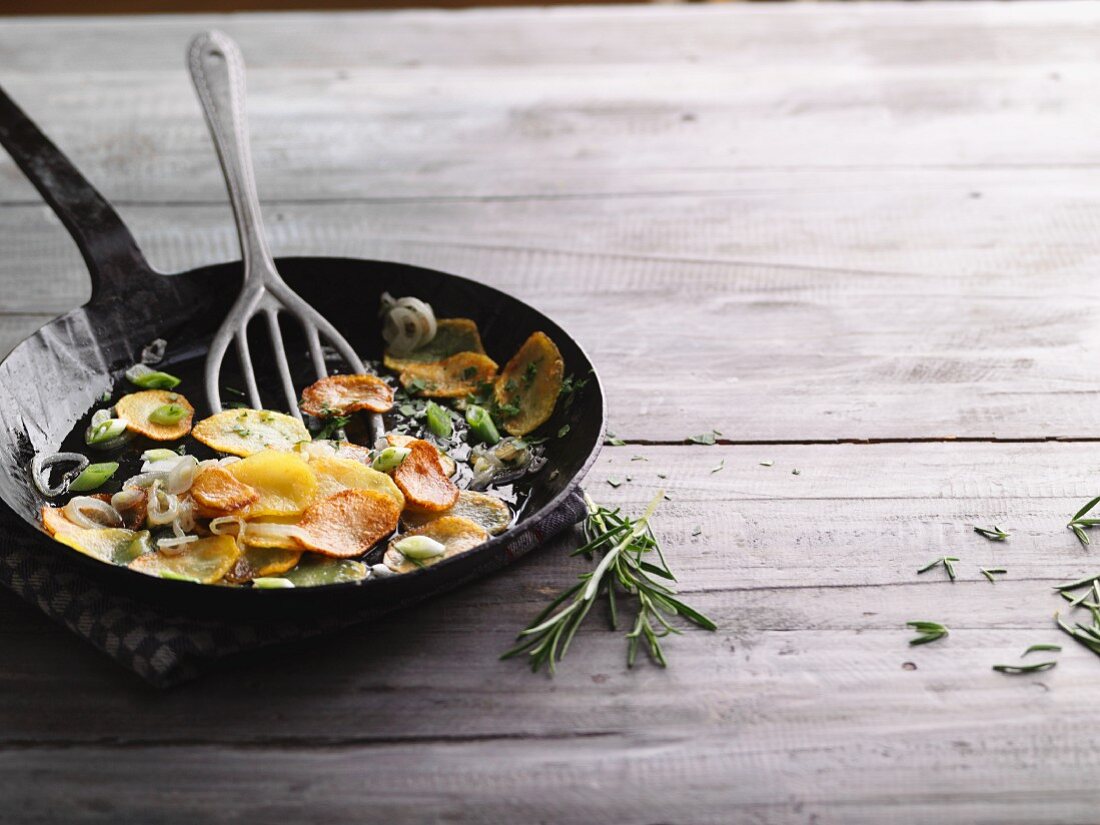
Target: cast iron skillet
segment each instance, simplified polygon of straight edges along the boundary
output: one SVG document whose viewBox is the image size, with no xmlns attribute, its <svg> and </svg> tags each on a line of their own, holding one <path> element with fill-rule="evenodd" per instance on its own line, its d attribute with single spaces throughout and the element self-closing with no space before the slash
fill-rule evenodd
<svg viewBox="0 0 1100 825">
<path fill-rule="evenodd" d="M 54 320 L 15 347 L 0 364 L 0 488 L 2 527 L 11 530 L 36 530 L 35 551 L 60 555 L 106 589 L 201 616 L 287 614 L 303 617 L 320 612 L 369 609 L 371 613 L 424 598 L 500 568 L 541 543 L 551 521 L 576 504 L 577 485 L 594 460 L 602 442 L 605 412 L 602 389 L 588 356 L 557 324 L 526 304 L 498 290 L 459 276 L 397 263 L 343 258 L 305 257 L 278 259 L 279 270 L 293 289 L 338 326 L 365 359 L 381 357 L 376 312 L 381 292 L 427 298 L 443 316 L 470 317 L 478 323 L 489 355 L 503 364 L 533 330 L 544 330 L 561 348 L 567 374 L 591 377 L 567 411 L 559 407 L 542 430 L 551 435 L 546 445 L 547 465 L 535 476 L 526 505 L 512 528 L 473 551 L 409 574 L 367 582 L 282 590 L 213 587 L 155 578 L 94 560 L 51 540 L 41 529 L 38 512 L 44 500 L 30 482 L 27 466 L 37 452 L 54 452 L 96 406 L 102 394 L 120 385 L 121 372 L 136 361 L 143 347 L 158 336 L 170 342 L 165 368 L 185 379 L 180 388 L 196 407 L 196 421 L 207 414 L 200 376 L 207 345 L 241 286 L 242 265 L 238 262 L 208 266 L 168 276 L 152 270 L 116 211 L 0 88 L 0 142 L 67 228 L 84 257 L 93 285 L 89 303 Z M 568 423 L 568 437 L 552 437 Z M 279 393 L 266 392 L 265 399 L 280 399 Z M 293 340 L 288 340 L 288 353 L 296 352 Z M 256 364 L 263 389 L 262 363 Z M 252 353 L 265 351 L 259 342 Z"/>
</svg>

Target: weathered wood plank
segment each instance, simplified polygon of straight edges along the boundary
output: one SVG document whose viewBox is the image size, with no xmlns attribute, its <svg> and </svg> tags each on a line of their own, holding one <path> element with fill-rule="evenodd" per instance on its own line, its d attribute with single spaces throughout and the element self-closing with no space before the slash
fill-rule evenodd
<svg viewBox="0 0 1100 825">
<path fill-rule="evenodd" d="M 269 204 L 269 235 L 276 254 L 333 254 L 400 260 L 457 272 L 511 291 L 549 313 L 586 346 L 608 383 L 613 431 L 628 439 L 677 440 L 715 428 L 737 441 L 874 438 L 983 437 L 1015 438 L 1096 436 L 1100 425 L 1092 363 L 1100 344 L 1094 281 L 1096 213 L 1076 172 L 1032 172 L 1015 181 L 985 172 L 853 174 L 849 187 L 814 189 L 808 177 L 795 189 L 752 189 L 726 196 L 600 200 L 313 204 Z M 0 236 L 7 238 L 0 276 L 9 287 L 0 298 L 2 311 L 61 312 L 87 299 L 87 276 L 71 242 L 43 207 L 0 208 Z M 238 253 L 227 206 L 130 206 L 121 209 L 153 261 L 167 271 L 236 257 Z M 24 335 L 23 326 L 0 338 L 5 350 Z"/>
</svg>

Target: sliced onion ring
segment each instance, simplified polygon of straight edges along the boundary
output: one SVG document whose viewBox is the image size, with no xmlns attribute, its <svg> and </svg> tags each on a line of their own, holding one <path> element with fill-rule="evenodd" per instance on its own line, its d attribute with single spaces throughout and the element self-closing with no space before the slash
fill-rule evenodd
<svg viewBox="0 0 1100 825">
<path fill-rule="evenodd" d="M 123 520 L 119 513 L 109 504 L 100 499 L 87 496 L 76 496 L 64 506 L 63 513 L 68 520 L 79 527 L 87 529 L 98 529 L 122 526 Z M 95 516 L 90 518 L 89 513 Z"/>
<path fill-rule="evenodd" d="M 145 492 L 139 488 L 131 487 L 127 487 L 112 496 L 111 501 L 111 505 L 115 510 L 120 512 L 126 510 L 132 509 L 145 499 Z"/>
<path fill-rule="evenodd" d="M 306 537 L 306 531 L 294 524 L 287 524 L 260 522 L 248 522 L 244 527 L 243 541 L 248 542 L 251 537 L 272 539 L 276 538 L 287 538 L 294 539 Z M 238 539 L 242 540 L 242 536 L 238 533 Z"/>
<path fill-rule="evenodd" d="M 32 460 L 30 469 L 32 481 L 39 492 L 48 497 L 54 497 L 65 493 L 71 483 L 89 464 L 89 460 L 81 454 L 70 452 L 60 452 L 51 454 L 38 454 Z M 49 483 L 49 470 L 56 464 L 73 463 L 73 467 L 65 472 L 56 486 L 52 488 Z"/>
<path fill-rule="evenodd" d="M 141 488 L 149 487 L 158 482 L 163 484 L 167 479 L 168 473 L 160 471 L 154 471 L 152 472 L 140 473 L 131 477 L 122 483 L 124 488 L 135 487 Z"/>
<path fill-rule="evenodd" d="M 211 532 L 215 535 L 232 535 L 238 537 L 242 535 L 245 530 L 245 523 L 242 517 L 238 516 L 230 515 L 212 519 L 208 525 Z"/>
<path fill-rule="evenodd" d="M 190 489 L 195 478 L 198 465 L 198 461 L 194 456 L 186 455 L 179 458 L 168 473 L 164 488 L 171 494 L 178 495 L 183 493 Z"/>
<path fill-rule="evenodd" d="M 185 546 L 190 543 L 197 541 L 200 537 L 196 535 L 185 535 L 171 538 L 164 538 L 157 540 L 157 549 L 170 555 L 174 552 L 178 552 Z"/>
<path fill-rule="evenodd" d="M 166 525 L 176 520 L 178 513 L 178 502 L 175 496 L 162 489 L 159 482 L 155 482 L 150 489 L 147 511 L 147 520 L 150 525 Z"/>
</svg>

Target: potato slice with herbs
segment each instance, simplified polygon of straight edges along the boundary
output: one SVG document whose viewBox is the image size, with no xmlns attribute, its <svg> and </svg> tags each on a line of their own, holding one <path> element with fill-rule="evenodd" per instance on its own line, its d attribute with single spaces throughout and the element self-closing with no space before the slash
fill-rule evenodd
<svg viewBox="0 0 1100 825">
<path fill-rule="evenodd" d="M 344 559 L 337 559 L 311 554 L 306 554 L 296 567 L 284 573 L 283 577 L 292 582 L 295 587 L 308 587 L 365 580 L 369 574 L 369 568 L 361 562 Z"/>
<path fill-rule="evenodd" d="M 240 556 L 226 575 L 226 579 L 238 583 L 249 581 L 253 579 L 281 574 L 293 568 L 300 560 L 303 554 L 301 550 L 257 547 L 245 545 Z"/>
<path fill-rule="evenodd" d="M 261 495 L 256 489 L 240 481 L 223 466 L 206 467 L 198 473 L 193 482 L 190 491 L 192 497 L 198 507 L 198 514 L 205 518 L 214 518 L 231 514 L 257 501 Z"/>
<path fill-rule="evenodd" d="M 68 520 L 61 508 L 45 506 L 41 509 L 42 523 L 47 532 L 58 542 L 89 556 L 108 563 L 123 565 L 151 549 L 148 532 L 138 532 L 122 528 L 83 528 Z"/>
<path fill-rule="evenodd" d="M 542 332 L 534 332 L 508 363 L 496 381 L 494 393 L 505 430 L 512 435 L 521 436 L 533 431 L 551 417 L 562 389 L 564 366 L 559 350 L 550 338 Z"/>
<path fill-rule="evenodd" d="M 410 452 L 393 472 L 393 479 L 405 497 L 407 507 L 437 512 L 448 509 L 458 500 L 459 489 L 445 474 L 437 449 L 427 441 L 415 439 L 407 444 Z"/>
<path fill-rule="evenodd" d="M 377 413 L 387 412 L 393 407 L 394 391 L 386 382 L 377 376 L 364 374 L 328 376 L 317 381 L 302 392 L 300 405 L 302 412 L 315 417 L 330 417 L 364 410 Z"/>
<path fill-rule="evenodd" d="M 465 518 L 479 525 L 494 536 L 505 531 L 511 522 L 512 514 L 507 504 L 493 496 L 469 490 L 461 490 L 457 501 L 450 509 L 437 513 L 425 513 L 407 509 L 402 515 L 402 523 L 410 529 L 417 529 L 439 518 L 454 516 Z"/>
<path fill-rule="evenodd" d="M 128 564 L 130 569 L 150 575 L 210 584 L 220 581 L 232 569 L 241 553 L 237 543 L 230 535 L 220 535 L 201 539 L 178 546 L 169 551 L 159 551 L 140 556 Z"/>
<path fill-rule="evenodd" d="M 128 429 L 157 441 L 172 441 L 185 437 L 191 430 L 194 409 L 184 396 L 176 392 L 165 390 L 149 390 L 125 395 L 117 401 L 115 407 L 117 417 L 125 421 Z"/>
<path fill-rule="evenodd" d="M 292 516 L 303 512 L 316 498 L 318 486 L 316 478 L 306 462 L 296 454 L 274 450 L 263 450 L 224 467 L 238 481 L 254 489 L 260 497 L 241 512 L 249 519 L 261 516 Z"/>
<path fill-rule="evenodd" d="M 344 490 L 318 502 L 307 509 L 298 524 L 303 534 L 297 537 L 302 547 L 327 556 L 346 558 L 362 555 L 397 528 L 401 510 L 393 496 L 372 490 Z"/>
<path fill-rule="evenodd" d="M 291 416 L 267 410 L 239 409 L 229 409 L 202 420 L 195 425 L 192 435 L 199 441 L 219 452 L 246 457 L 266 449 L 293 450 L 298 443 L 311 441 L 311 436 L 302 422 Z"/>
<path fill-rule="evenodd" d="M 313 457 L 308 464 L 318 479 L 318 498 L 326 498 L 342 490 L 353 489 L 373 490 L 391 496 L 400 508 L 404 507 L 405 497 L 389 475 L 375 470 L 351 459 L 328 457 Z"/>
<path fill-rule="evenodd" d="M 436 398 L 459 398 L 475 392 L 481 384 L 492 381 L 497 372 L 498 365 L 486 355 L 470 352 L 461 352 L 437 363 L 410 364 L 400 373 L 399 381 L 409 392 L 421 397 Z"/>
<path fill-rule="evenodd" d="M 390 446 L 401 447 L 408 447 L 411 442 L 417 440 L 415 437 L 398 433 L 387 433 L 386 438 Z M 436 448 L 445 473 L 449 477 L 453 477 L 458 469 L 454 459 Z"/>
<path fill-rule="evenodd" d="M 435 337 L 429 342 L 407 354 L 399 357 L 386 352 L 383 361 L 386 368 L 400 373 L 411 365 L 440 362 L 456 354 L 465 352 L 481 354 L 485 353 L 475 321 L 465 318 L 438 319 Z"/>
<path fill-rule="evenodd" d="M 457 516 L 446 516 L 433 520 L 422 527 L 392 540 L 382 562 L 396 573 L 406 573 L 417 569 L 460 554 L 476 547 L 488 540 L 488 532 L 481 526 L 468 519 Z M 415 561 L 407 558 L 394 546 L 407 536 L 425 536 L 444 545 L 444 554 L 432 558 Z"/>
</svg>

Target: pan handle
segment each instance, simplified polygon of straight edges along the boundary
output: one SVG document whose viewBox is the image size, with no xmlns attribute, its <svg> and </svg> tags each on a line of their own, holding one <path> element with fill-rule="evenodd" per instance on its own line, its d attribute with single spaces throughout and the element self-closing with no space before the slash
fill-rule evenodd
<svg viewBox="0 0 1100 825">
<path fill-rule="evenodd" d="M 153 272 L 121 218 L 104 197 L 85 179 L 71 162 L 0 87 L 0 143 L 63 223 L 78 247 L 87 265 L 92 281 L 92 302 L 125 293 L 127 283 L 133 286 L 135 277 Z"/>
</svg>

